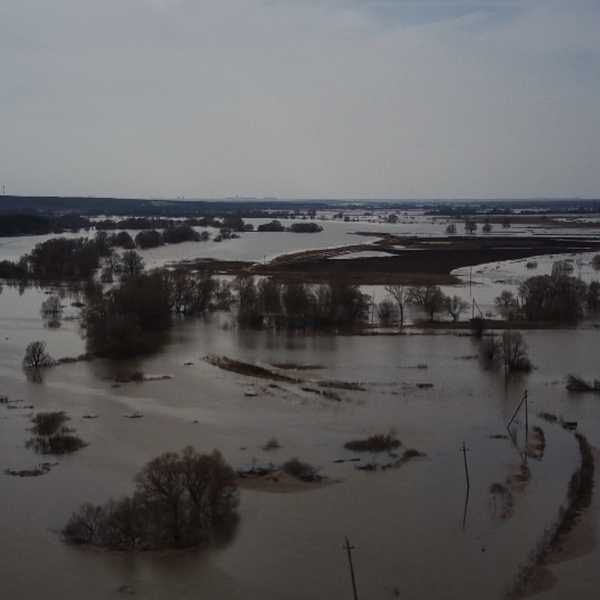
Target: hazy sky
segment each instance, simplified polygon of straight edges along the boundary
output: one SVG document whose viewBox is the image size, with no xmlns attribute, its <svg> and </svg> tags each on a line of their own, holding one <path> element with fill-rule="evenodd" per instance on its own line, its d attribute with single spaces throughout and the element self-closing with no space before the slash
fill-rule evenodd
<svg viewBox="0 0 600 600">
<path fill-rule="evenodd" d="M 0 181 L 7 193 L 209 198 L 245 196 L 292 198 L 427 198 L 600 197 L 600 0 L 0 0 Z"/>
</svg>

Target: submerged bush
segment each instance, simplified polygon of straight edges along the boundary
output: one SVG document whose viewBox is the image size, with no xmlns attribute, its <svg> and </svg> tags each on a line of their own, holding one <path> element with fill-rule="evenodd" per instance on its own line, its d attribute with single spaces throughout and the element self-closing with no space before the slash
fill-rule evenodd
<svg viewBox="0 0 600 600">
<path fill-rule="evenodd" d="M 37 436 L 32 438 L 25 443 L 26 448 L 31 449 L 40 454 L 45 454 L 60 455 L 74 452 L 88 445 L 80 438 L 69 433 L 62 432 L 47 436 Z"/>
<path fill-rule="evenodd" d="M 358 452 L 380 452 L 389 451 L 399 447 L 402 442 L 391 434 L 377 434 L 363 440 L 355 440 L 347 442 L 344 446 L 346 449 Z"/>
<path fill-rule="evenodd" d="M 58 431 L 65 421 L 69 420 L 69 418 L 64 412 L 60 411 L 61 412 L 44 412 L 36 414 L 31 420 L 34 424 L 32 430 L 35 435 L 42 436 L 52 435 Z"/>
<path fill-rule="evenodd" d="M 74 430 L 66 427 L 63 424 L 70 419 L 67 414 L 61 411 L 59 412 L 45 412 L 36 414 L 31 420 L 34 425 L 31 430 L 36 435 L 31 438 L 25 443 L 25 447 L 41 454 L 46 454 L 60 455 L 77 451 L 87 445 L 82 439 L 74 435 Z"/>
<path fill-rule="evenodd" d="M 283 472 L 292 476 L 293 477 L 302 481 L 312 482 L 320 479 L 317 473 L 317 469 L 308 463 L 300 461 L 299 459 L 295 457 L 285 462 L 281 467 Z"/>
</svg>

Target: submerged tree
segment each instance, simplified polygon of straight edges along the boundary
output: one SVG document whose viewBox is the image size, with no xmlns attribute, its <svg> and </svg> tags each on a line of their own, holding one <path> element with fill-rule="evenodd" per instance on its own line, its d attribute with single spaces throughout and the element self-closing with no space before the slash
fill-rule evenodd
<svg viewBox="0 0 600 600">
<path fill-rule="evenodd" d="M 444 308 L 445 299 L 446 297 L 439 286 L 433 285 L 426 285 L 422 286 L 414 286 L 409 288 L 407 298 L 407 302 L 421 307 L 429 317 L 432 322 L 436 313 L 441 312 Z"/>
<path fill-rule="evenodd" d="M 50 295 L 46 300 L 42 302 L 41 309 L 40 311 L 43 317 L 48 318 L 58 318 L 62 312 L 62 308 L 60 298 L 54 295 Z"/>
<path fill-rule="evenodd" d="M 26 349 L 23 361 L 23 366 L 30 368 L 36 368 L 53 365 L 54 361 L 46 350 L 46 342 L 42 341 L 34 341 L 29 344 Z"/>
<path fill-rule="evenodd" d="M 210 454 L 200 454 L 189 445 L 181 453 L 167 452 L 147 463 L 134 479 L 135 487 L 133 495 L 117 501 L 111 499 L 103 508 L 87 503 L 74 513 L 62 532 L 65 540 L 75 543 L 94 544 L 125 550 L 191 547 L 206 543 L 214 527 L 237 520 L 236 508 L 239 502 L 236 474 L 216 449 Z"/>
<path fill-rule="evenodd" d="M 445 296 L 443 301 L 444 307 L 446 311 L 452 318 L 455 322 L 459 320 L 461 314 L 465 312 L 468 309 L 469 305 L 465 300 L 456 295 L 452 296 Z"/>
<path fill-rule="evenodd" d="M 402 327 L 404 320 L 404 310 L 407 303 L 409 299 L 409 290 L 406 286 L 395 284 L 385 286 L 385 291 L 395 300 L 399 314 L 400 324 Z"/>
<path fill-rule="evenodd" d="M 499 359 L 504 368 L 506 373 L 513 371 L 522 371 L 527 372 L 532 369 L 532 364 L 527 355 L 527 351 L 529 347 L 521 333 L 517 331 L 508 330 L 503 332 L 500 338 L 498 349 L 498 353 Z"/>
</svg>

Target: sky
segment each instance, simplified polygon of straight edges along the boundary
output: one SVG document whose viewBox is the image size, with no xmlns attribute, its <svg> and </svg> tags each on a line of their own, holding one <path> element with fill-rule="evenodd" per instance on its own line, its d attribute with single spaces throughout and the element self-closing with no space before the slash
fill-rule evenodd
<svg viewBox="0 0 600 600">
<path fill-rule="evenodd" d="M 0 0 L 0 182 L 7 194 L 176 198 L 276 197 L 289 198 L 410 199 L 600 197 L 600 1 L 594 0 L 112 0 Z"/>
</svg>

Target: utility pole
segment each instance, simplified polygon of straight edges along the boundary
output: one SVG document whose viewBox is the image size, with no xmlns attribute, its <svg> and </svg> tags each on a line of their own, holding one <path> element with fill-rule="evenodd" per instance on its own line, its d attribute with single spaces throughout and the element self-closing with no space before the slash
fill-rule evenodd
<svg viewBox="0 0 600 600">
<path fill-rule="evenodd" d="M 463 453 L 465 471 L 467 486 L 467 493 L 470 489 L 470 485 L 468 467 L 466 455 L 466 453 L 469 449 L 465 447 L 465 443 L 463 440 L 463 444 L 462 447 L 459 451 Z"/>
<path fill-rule="evenodd" d="M 345 537 L 345 545 L 343 548 L 347 550 L 349 564 L 353 589 L 354 600 L 358 600 L 358 598 L 355 580 L 353 565 L 351 551 L 354 547 L 353 545 L 351 546 L 347 537 Z"/>
<path fill-rule="evenodd" d="M 525 390 L 523 398 L 520 403 L 507 426 L 507 429 L 512 438 L 512 434 L 510 431 L 510 426 L 514 420 L 517 414 L 521 408 L 524 403 L 525 405 L 525 410 L 526 432 L 526 442 L 528 438 L 528 394 L 527 390 Z"/>
</svg>

